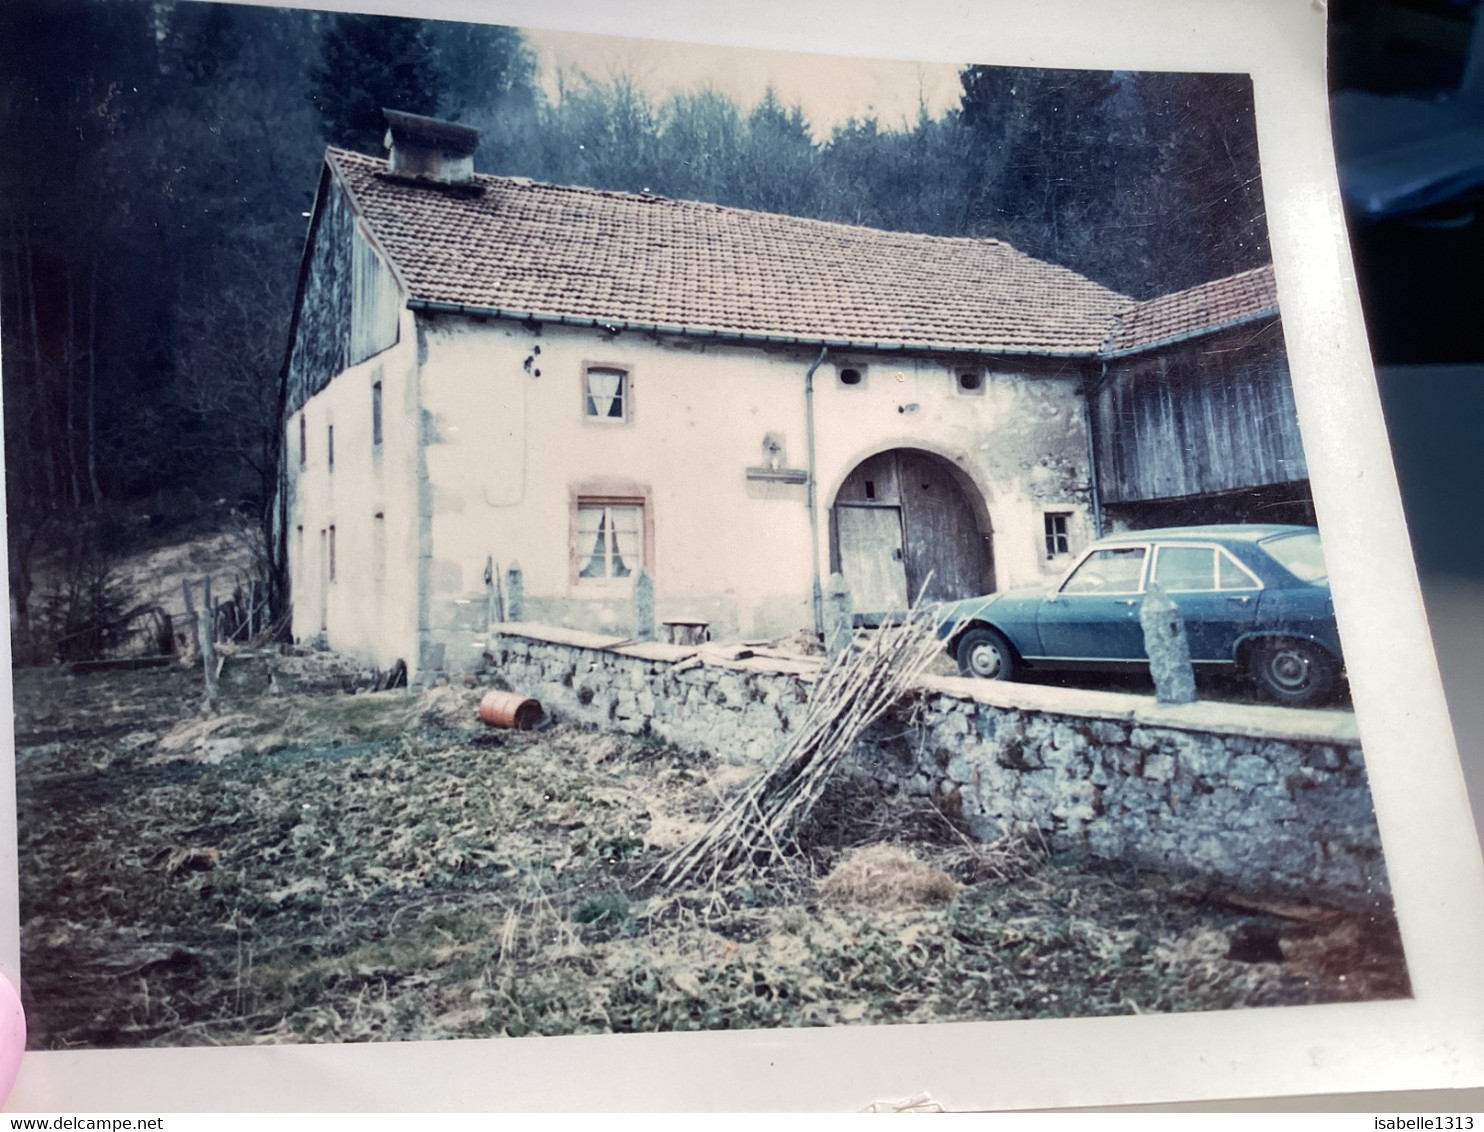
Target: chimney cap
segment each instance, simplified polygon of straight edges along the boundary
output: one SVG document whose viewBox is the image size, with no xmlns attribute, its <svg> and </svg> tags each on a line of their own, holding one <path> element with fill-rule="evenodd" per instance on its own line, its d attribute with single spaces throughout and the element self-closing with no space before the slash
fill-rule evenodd
<svg viewBox="0 0 1484 1132">
<path fill-rule="evenodd" d="M 393 145 L 419 145 L 439 148 L 454 156 L 471 156 L 478 147 L 481 133 L 477 128 L 430 117 L 387 108 L 383 108 Z"/>
</svg>

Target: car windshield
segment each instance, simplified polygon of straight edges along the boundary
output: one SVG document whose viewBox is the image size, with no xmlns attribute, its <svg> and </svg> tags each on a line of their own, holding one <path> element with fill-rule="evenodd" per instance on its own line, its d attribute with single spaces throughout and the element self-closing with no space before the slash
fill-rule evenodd
<svg viewBox="0 0 1484 1132">
<path fill-rule="evenodd" d="M 1309 582 L 1323 582 L 1327 580 L 1327 570 L 1324 560 L 1318 532 L 1300 532 L 1272 537 L 1261 542 L 1262 547 L 1285 568 L 1301 580 Z"/>
</svg>

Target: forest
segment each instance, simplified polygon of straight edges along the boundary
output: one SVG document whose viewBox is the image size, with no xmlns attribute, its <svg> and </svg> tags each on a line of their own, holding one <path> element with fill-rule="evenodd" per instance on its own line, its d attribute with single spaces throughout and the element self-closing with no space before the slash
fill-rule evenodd
<svg viewBox="0 0 1484 1132">
<path fill-rule="evenodd" d="M 774 91 L 749 107 L 712 88 L 653 94 L 632 77 L 565 76 L 555 97 L 543 90 L 533 48 L 516 28 L 165 0 L 9 0 L 0 7 L 0 37 L 10 57 L 0 84 L 0 319 L 12 622 L 20 641 L 50 636 L 106 597 L 108 553 L 180 528 L 270 530 L 280 442 L 280 366 L 318 165 L 326 144 L 381 154 L 382 106 L 438 115 L 482 128 L 478 170 L 941 235 L 993 236 L 1141 299 L 1258 265 L 1269 259 L 1250 83 L 1246 76 L 962 67 L 959 106 L 898 125 L 864 117 L 819 130 Z M 38 586 L 42 565 L 49 579 L 67 578 L 64 595 Z"/>
</svg>

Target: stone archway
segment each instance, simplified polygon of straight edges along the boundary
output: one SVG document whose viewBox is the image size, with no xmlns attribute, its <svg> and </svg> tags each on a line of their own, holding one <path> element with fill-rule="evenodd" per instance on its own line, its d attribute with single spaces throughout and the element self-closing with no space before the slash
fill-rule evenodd
<svg viewBox="0 0 1484 1132">
<path fill-rule="evenodd" d="M 872 456 L 857 466 L 843 482 L 831 510 L 831 568 L 845 575 L 859 619 L 870 625 L 906 609 L 922 592 L 927 600 L 949 601 L 992 591 L 995 585 L 989 517 L 981 496 L 970 480 L 948 460 L 919 449 L 897 448 Z"/>
</svg>

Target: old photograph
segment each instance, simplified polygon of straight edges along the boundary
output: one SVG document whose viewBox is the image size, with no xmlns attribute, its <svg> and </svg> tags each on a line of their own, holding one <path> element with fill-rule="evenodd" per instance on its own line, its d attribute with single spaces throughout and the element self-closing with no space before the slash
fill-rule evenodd
<svg viewBox="0 0 1484 1132">
<path fill-rule="evenodd" d="M 797 55 L 434 20 L 160 0 L 20 0 L 0 10 L 4 42 L 22 45 L 0 99 L 0 285 L 23 992 L 34 1050 L 491 1038 L 1111 1017 L 1404 1000 L 1412 995 L 1312 496 L 1269 237 L 1251 77 L 1233 72 L 1062 69 Z"/>
</svg>

